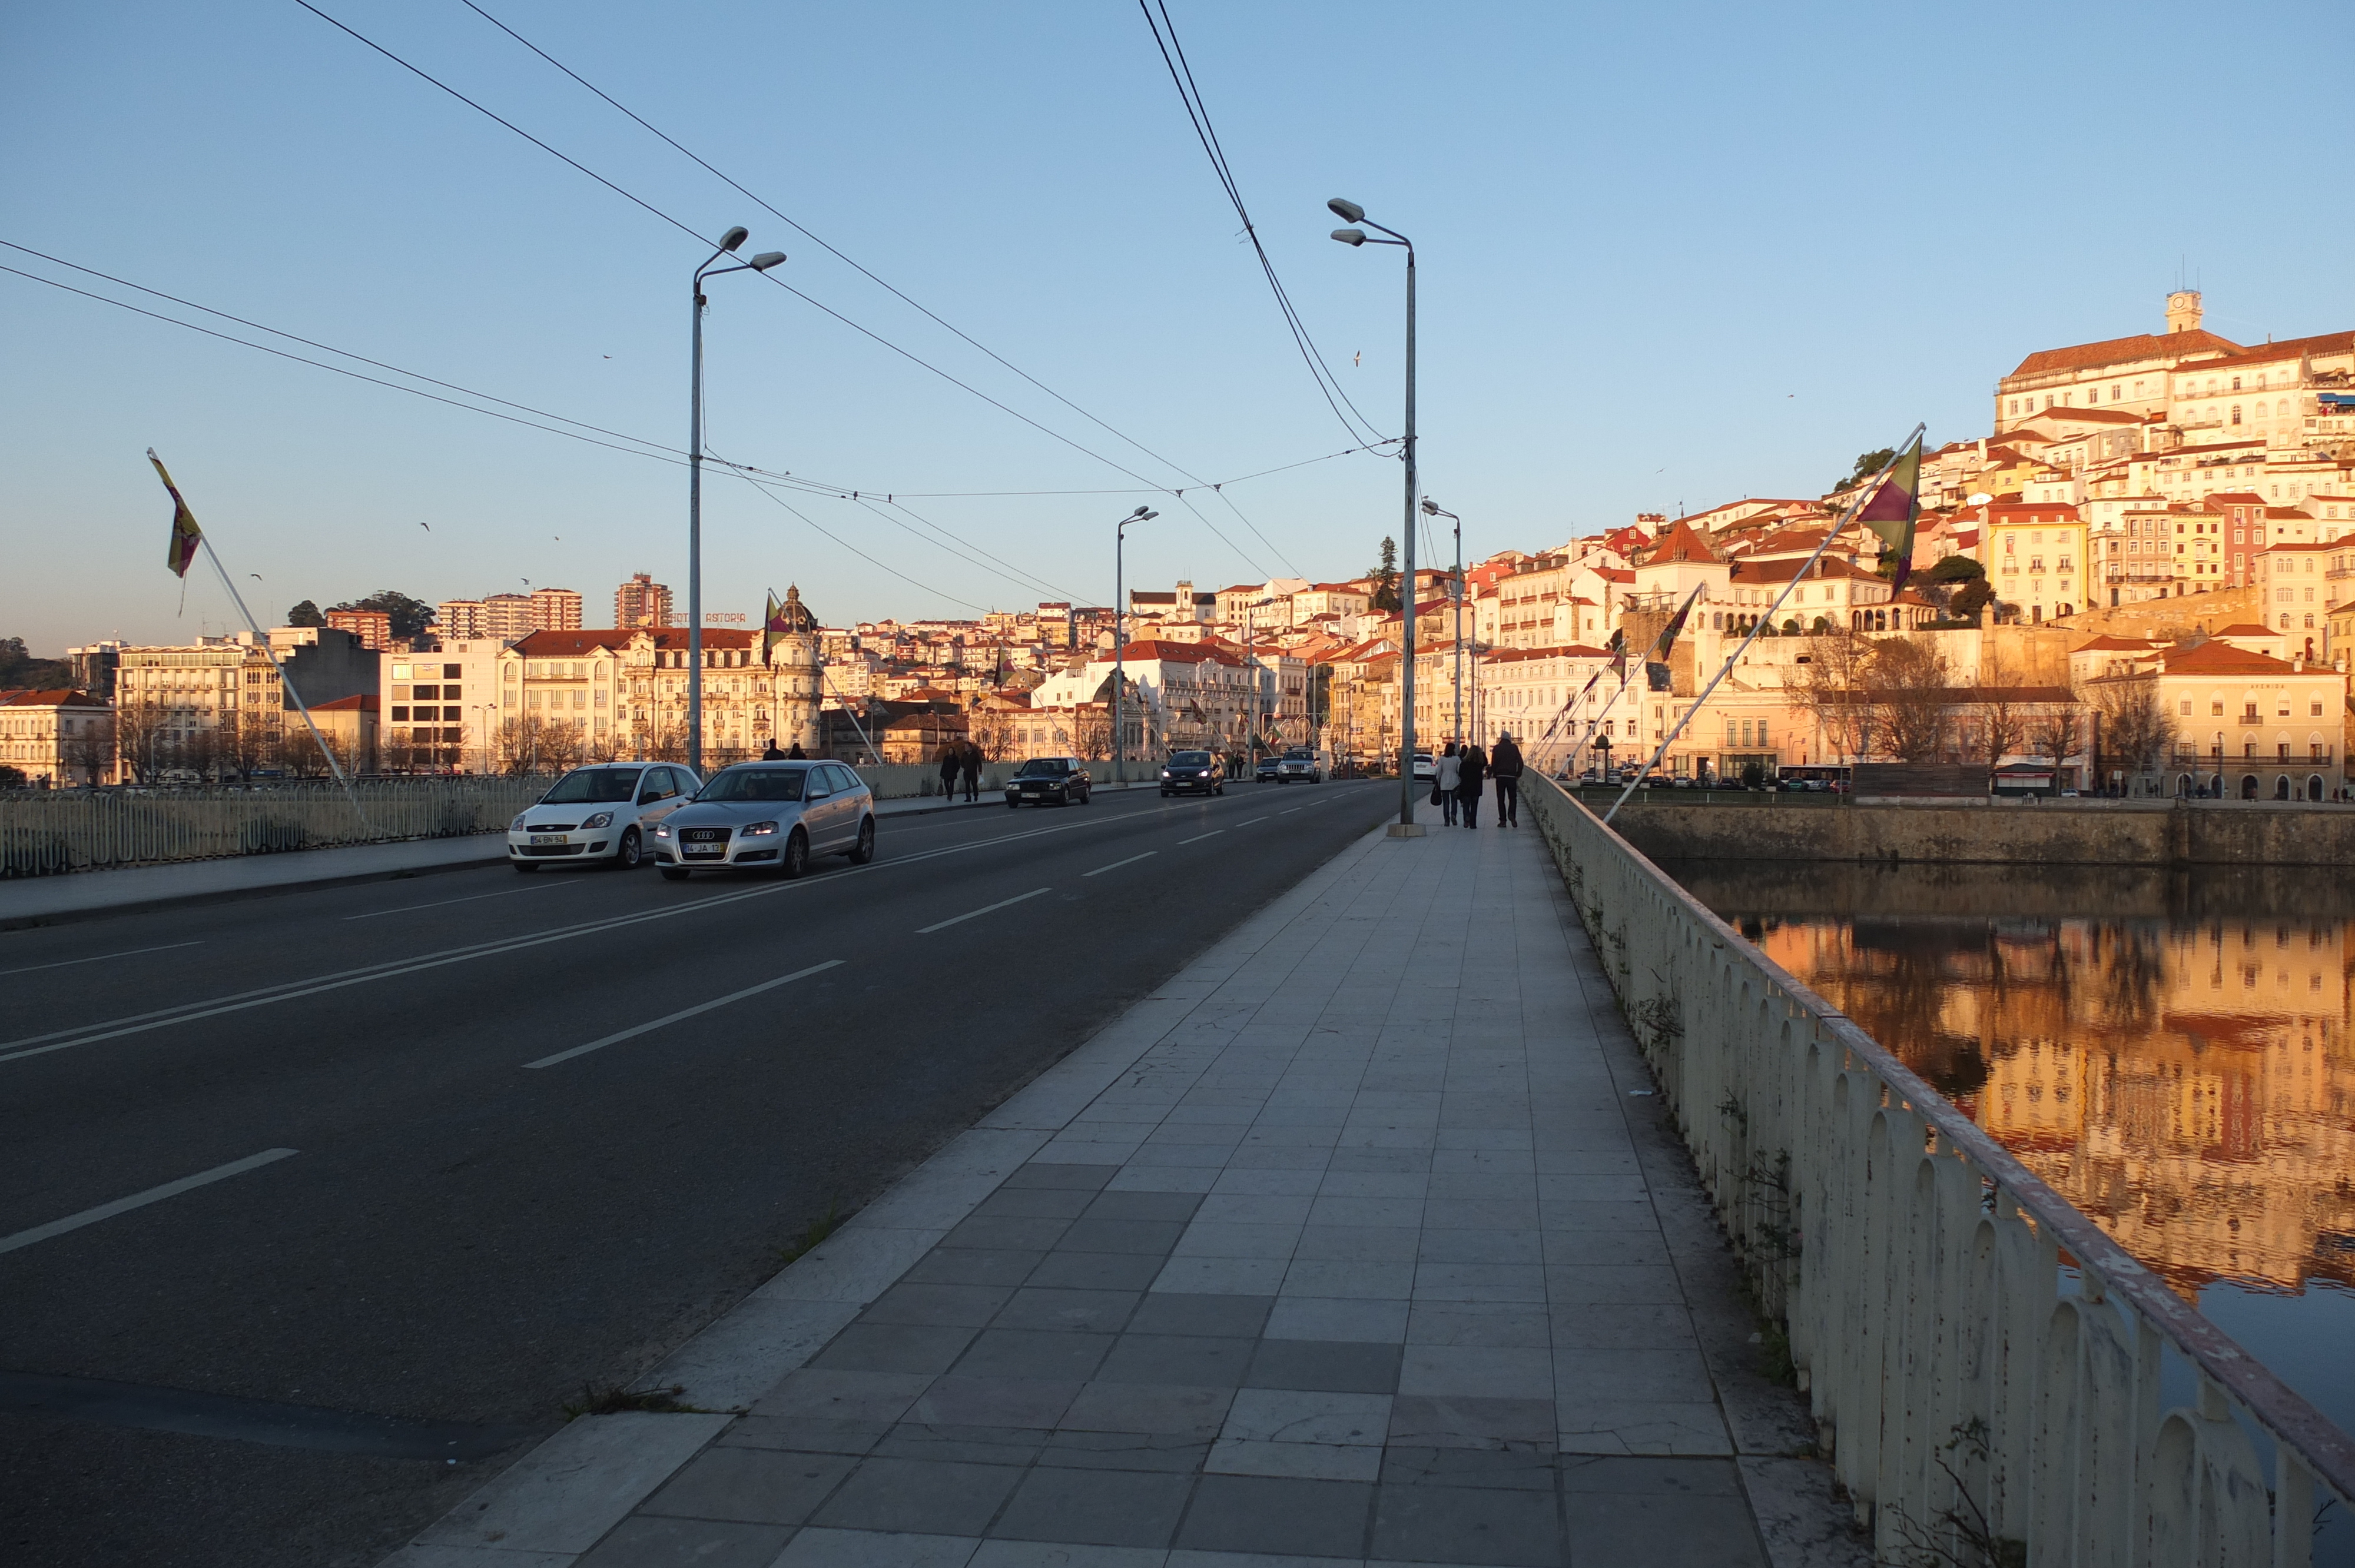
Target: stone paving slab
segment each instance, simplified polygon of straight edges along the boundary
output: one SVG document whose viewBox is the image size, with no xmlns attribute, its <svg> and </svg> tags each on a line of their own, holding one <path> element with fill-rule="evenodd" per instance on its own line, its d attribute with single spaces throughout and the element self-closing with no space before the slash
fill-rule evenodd
<svg viewBox="0 0 2355 1568">
<path fill-rule="evenodd" d="M 1856 1565 L 1867 1561 L 1810 1442 L 1803 1402 L 1764 1380 L 1734 1269 L 1533 826 L 1362 841 L 1008 1103 L 754 1298 L 735 1334 L 783 1352 L 788 1370 L 576 1561 L 591 1565 L 743 1563 L 790 1568 L 1322 1568 L 1342 1563 L 1578 1568 L 1590 1564 Z"/>
</svg>

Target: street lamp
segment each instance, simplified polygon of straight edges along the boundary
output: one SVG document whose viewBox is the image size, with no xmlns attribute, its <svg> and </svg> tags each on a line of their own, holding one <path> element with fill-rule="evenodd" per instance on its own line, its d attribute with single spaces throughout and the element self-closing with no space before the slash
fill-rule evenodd
<svg viewBox="0 0 2355 1568">
<path fill-rule="evenodd" d="M 1413 694 L 1415 651 L 1415 551 L 1417 486 L 1415 414 L 1415 257 L 1411 239 L 1367 218 L 1360 206 L 1338 197 L 1327 202 L 1328 209 L 1352 227 L 1333 230 L 1330 238 L 1356 249 L 1369 243 L 1401 246 L 1406 251 L 1406 305 L 1404 428 L 1403 437 L 1405 543 L 1404 546 L 1403 648 L 1401 659 L 1401 821 L 1390 830 L 1393 837 L 1421 836 L 1423 831 L 1414 821 L 1415 793 L 1412 768 L 1415 743 Z M 1366 235 L 1359 223 L 1388 238 L 1376 239 Z"/>
<path fill-rule="evenodd" d="M 1114 627 L 1115 665 L 1113 739 L 1115 782 L 1120 782 L 1121 766 L 1124 759 L 1124 530 L 1129 524 L 1154 520 L 1159 514 L 1141 504 L 1133 513 L 1116 524 Z"/>
<path fill-rule="evenodd" d="M 1455 563 L 1450 592 L 1454 611 L 1455 734 L 1459 745 L 1466 740 L 1464 720 L 1463 618 L 1465 584 L 1461 547 L 1461 520 L 1458 515 L 1439 506 L 1426 496 L 1420 504 L 1425 515 L 1448 517 L 1455 523 Z"/>
<path fill-rule="evenodd" d="M 732 255 L 748 237 L 748 231 L 740 225 L 726 231 L 713 255 L 694 272 L 692 296 L 689 562 L 688 583 L 689 646 L 688 722 L 688 766 L 700 777 L 702 769 L 702 618 L 700 607 L 700 486 L 703 373 L 702 319 L 706 302 L 701 285 L 706 277 L 743 270 L 765 271 L 788 259 L 783 251 L 765 252 L 730 266 L 714 266 L 723 257 Z"/>
</svg>

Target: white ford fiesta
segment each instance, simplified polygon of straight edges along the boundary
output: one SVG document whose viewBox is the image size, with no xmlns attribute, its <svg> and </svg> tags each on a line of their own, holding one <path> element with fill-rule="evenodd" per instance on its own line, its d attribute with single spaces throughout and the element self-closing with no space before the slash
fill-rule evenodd
<svg viewBox="0 0 2355 1568">
<path fill-rule="evenodd" d="M 516 816 L 508 831 L 508 859 L 517 872 L 533 872 L 545 863 L 602 863 L 622 869 L 634 868 L 647 859 L 653 825 L 689 800 L 700 787 L 695 773 L 683 766 L 658 763 L 622 762 L 582 767 L 565 775 L 533 806 Z"/>
</svg>

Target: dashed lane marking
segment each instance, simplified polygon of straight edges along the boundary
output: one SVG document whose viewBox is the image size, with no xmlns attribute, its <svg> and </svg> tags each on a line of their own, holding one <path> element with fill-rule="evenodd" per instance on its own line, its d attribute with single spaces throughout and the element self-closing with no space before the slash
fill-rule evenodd
<svg viewBox="0 0 2355 1568">
<path fill-rule="evenodd" d="M 841 966 L 845 960 L 829 960 L 710 1000 L 636 1026 L 523 1064 L 527 1069 L 543 1069 L 651 1032 L 792 982 Z"/>
</svg>

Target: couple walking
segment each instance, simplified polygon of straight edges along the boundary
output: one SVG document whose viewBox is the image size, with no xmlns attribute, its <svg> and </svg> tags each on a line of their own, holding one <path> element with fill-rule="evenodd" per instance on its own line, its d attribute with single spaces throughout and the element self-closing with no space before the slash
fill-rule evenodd
<svg viewBox="0 0 2355 1568">
<path fill-rule="evenodd" d="M 958 783 L 961 775 L 963 783 L 963 799 L 969 802 L 978 800 L 978 784 L 984 760 L 980 748 L 969 740 L 945 742 L 936 758 L 943 795 L 954 799 L 959 795 Z"/>
<path fill-rule="evenodd" d="M 1476 830 L 1478 809 L 1486 779 L 1496 779 L 1499 825 L 1518 825 L 1518 785 L 1523 768 L 1523 758 L 1508 732 L 1500 734 L 1493 758 L 1474 743 L 1461 747 L 1451 741 L 1436 763 L 1433 802 L 1444 807 L 1445 825 L 1456 825 L 1460 814 L 1463 826 Z"/>
</svg>

